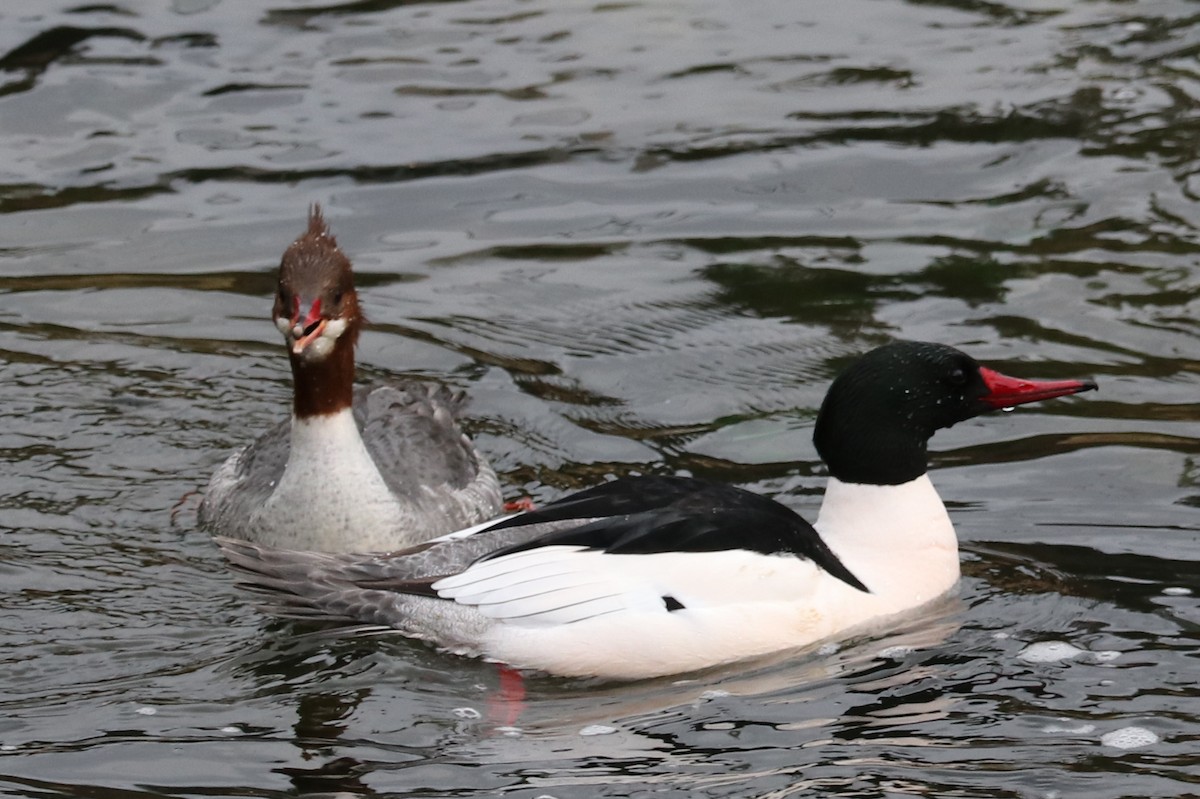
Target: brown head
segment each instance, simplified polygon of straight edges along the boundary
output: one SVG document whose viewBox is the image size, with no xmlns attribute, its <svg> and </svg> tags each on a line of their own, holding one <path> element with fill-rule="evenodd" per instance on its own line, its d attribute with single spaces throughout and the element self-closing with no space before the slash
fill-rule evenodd
<svg viewBox="0 0 1200 799">
<path fill-rule="evenodd" d="M 317 205 L 310 209 L 307 230 L 289 246 L 283 254 L 272 316 L 287 344 L 295 382 L 295 413 L 300 416 L 335 412 L 351 405 L 354 374 L 354 347 L 364 321 L 355 291 L 351 263 L 338 247 Z"/>
</svg>

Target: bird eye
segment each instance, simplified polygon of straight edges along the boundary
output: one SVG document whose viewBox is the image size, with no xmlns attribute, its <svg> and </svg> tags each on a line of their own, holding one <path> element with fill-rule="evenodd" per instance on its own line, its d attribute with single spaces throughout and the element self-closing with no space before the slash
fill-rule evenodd
<svg viewBox="0 0 1200 799">
<path fill-rule="evenodd" d="M 965 370 L 960 367 L 954 367 L 949 373 L 948 377 L 951 382 L 956 385 L 961 385 L 965 383 L 967 378 Z"/>
<path fill-rule="evenodd" d="M 340 305 L 343 299 L 344 293 L 339 290 L 334 294 L 333 299 L 335 305 Z"/>
</svg>

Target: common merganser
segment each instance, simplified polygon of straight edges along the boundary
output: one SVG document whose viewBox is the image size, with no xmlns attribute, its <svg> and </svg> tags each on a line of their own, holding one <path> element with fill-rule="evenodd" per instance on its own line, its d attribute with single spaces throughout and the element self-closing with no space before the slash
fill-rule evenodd
<svg viewBox="0 0 1200 799">
<path fill-rule="evenodd" d="M 307 229 L 282 255 L 272 317 L 287 345 L 293 378 L 292 417 L 229 457 L 214 473 L 199 508 L 199 521 L 213 532 L 270 546 L 323 551 L 377 551 L 402 548 L 497 516 L 503 509 L 498 478 L 458 426 L 456 417 L 463 404 L 463 395 L 438 386 L 414 382 L 355 389 L 354 349 L 364 321 L 355 289 L 351 264 L 330 232 L 318 206 L 311 207 Z"/>
<path fill-rule="evenodd" d="M 1092 380 L 1027 381 L 1007 377 L 944 345 L 899 340 L 865 354 L 834 380 L 818 414 L 813 440 L 830 473 L 815 529 L 782 504 L 737 487 L 684 477 L 629 477 L 579 492 L 535 510 L 447 535 L 421 546 L 382 555 L 336 555 L 274 550 L 227 540 L 218 541 L 227 558 L 278 615 L 372 625 L 431 642 L 446 650 L 558 675 L 632 679 L 682 673 L 816 643 L 923 605 L 951 591 L 960 577 L 956 537 L 949 515 L 927 474 L 927 442 L 934 432 L 985 412 L 1095 389 Z"/>
</svg>

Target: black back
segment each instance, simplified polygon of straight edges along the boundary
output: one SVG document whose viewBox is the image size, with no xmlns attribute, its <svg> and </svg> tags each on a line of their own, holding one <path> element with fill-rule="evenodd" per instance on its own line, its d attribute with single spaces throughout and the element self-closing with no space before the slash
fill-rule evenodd
<svg viewBox="0 0 1200 799">
<path fill-rule="evenodd" d="M 735 486 L 686 477 L 646 476 L 618 479 L 572 495 L 544 507 L 497 523 L 491 530 L 576 519 L 593 521 L 487 554 L 485 559 L 544 546 L 574 545 L 616 554 L 649 554 L 671 552 L 703 552 L 745 550 L 769 555 L 789 554 L 808 559 L 833 576 L 864 592 L 869 591 L 840 561 L 810 524 L 785 505 Z"/>
</svg>

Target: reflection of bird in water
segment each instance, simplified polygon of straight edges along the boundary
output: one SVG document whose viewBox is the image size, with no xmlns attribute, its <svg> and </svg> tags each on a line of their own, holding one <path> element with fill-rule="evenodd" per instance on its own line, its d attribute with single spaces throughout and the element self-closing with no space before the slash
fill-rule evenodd
<svg viewBox="0 0 1200 799">
<path fill-rule="evenodd" d="M 346 794 L 355 796 L 374 795 L 375 791 L 370 788 L 361 781 L 361 777 L 371 773 L 372 769 L 356 759 L 349 757 L 339 757 L 312 769 L 303 769 L 288 767 L 279 768 L 275 771 L 290 777 L 297 795 L 326 794 Z"/>
<path fill-rule="evenodd" d="M 329 752 L 340 743 L 339 739 L 345 731 L 348 720 L 361 703 L 370 696 L 370 690 L 365 688 L 343 692 L 312 692 L 301 695 L 296 707 L 297 719 L 293 726 L 295 744 L 301 749 L 305 760 L 315 760 L 328 756 Z M 279 772 L 289 776 L 298 794 L 337 792 L 359 794 L 372 793 L 360 780 L 361 775 L 370 772 L 357 760 L 347 756 L 327 761 L 312 769 L 280 768 Z"/>
<path fill-rule="evenodd" d="M 498 687 L 488 696 L 486 721 L 492 728 L 511 728 L 517 725 L 525 708 L 526 690 L 524 678 L 520 671 L 503 664 L 497 664 Z"/>
</svg>

